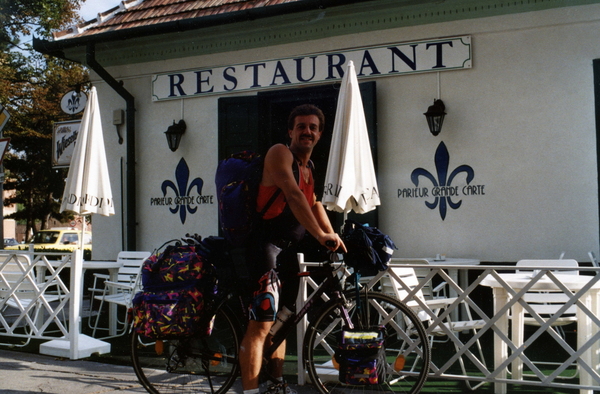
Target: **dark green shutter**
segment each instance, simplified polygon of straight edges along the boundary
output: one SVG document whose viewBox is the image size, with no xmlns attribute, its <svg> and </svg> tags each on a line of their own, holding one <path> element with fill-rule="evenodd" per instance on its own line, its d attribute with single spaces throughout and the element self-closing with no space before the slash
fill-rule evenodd
<svg viewBox="0 0 600 394">
<path fill-rule="evenodd" d="M 258 110 L 257 101 L 255 96 L 247 97 L 230 97 L 220 98 L 218 104 L 219 108 L 218 125 L 218 132 L 219 160 L 223 159 L 234 153 L 246 150 L 258 151 L 260 147 L 260 139 L 258 133 Z"/>
</svg>

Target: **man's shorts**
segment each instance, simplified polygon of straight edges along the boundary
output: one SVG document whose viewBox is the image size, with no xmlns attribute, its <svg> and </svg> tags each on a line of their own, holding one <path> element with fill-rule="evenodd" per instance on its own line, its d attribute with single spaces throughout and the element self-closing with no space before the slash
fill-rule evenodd
<svg viewBox="0 0 600 394">
<path fill-rule="evenodd" d="M 281 289 L 281 283 L 275 270 L 271 269 L 262 276 L 259 280 L 259 286 L 258 290 L 254 292 L 252 301 L 249 310 L 249 314 L 250 320 L 261 322 L 275 322 Z"/>
</svg>

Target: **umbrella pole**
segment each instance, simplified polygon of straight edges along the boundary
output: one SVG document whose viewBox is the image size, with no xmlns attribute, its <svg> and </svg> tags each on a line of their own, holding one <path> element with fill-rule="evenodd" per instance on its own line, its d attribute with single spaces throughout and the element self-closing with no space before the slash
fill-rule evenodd
<svg viewBox="0 0 600 394">
<path fill-rule="evenodd" d="M 79 342 L 81 333 L 80 330 L 80 325 L 81 295 L 83 290 L 82 286 L 82 282 L 83 250 L 86 221 L 86 216 L 82 214 L 82 227 L 79 239 L 79 249 L 75 250 L 74 257 L 71 268 L 71 294 L 70 321 L 69 332 L 70 330 L 70 358 L 74 360 L 80 358 L 79 351 L 80 346 Z"/>
<path fill-rule="evenodd" d="M 82 215 L 82 226 L 81 233 L 79 239 L 79 248 L 82 252 L 83 254 L 84 244 L 84 238 L 86 223 L 86 216 L 84 215 Z"/>
<path fill-rule="evenodd" d="M 69 315 L 69 329 L 70 345 L 69 350 L 71 359 L 75 360 L 80 358 L 79 351 L 80 346 L 79 342 L 80 338 L 80 316 L 81 302 L 80 297 L 82 290 L 82 285 L 81 280 L 82 274 L 83 254 L 83 250 L 75 250 L 73 255 L 74 259 L 71 264 L 71 295 Z"/>
</svg>

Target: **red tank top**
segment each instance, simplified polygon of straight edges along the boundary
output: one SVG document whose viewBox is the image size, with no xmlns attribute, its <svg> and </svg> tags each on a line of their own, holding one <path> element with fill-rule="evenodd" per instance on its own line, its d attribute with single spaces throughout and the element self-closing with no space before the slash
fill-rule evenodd
<svg viewBox="0 0 600 394">
<path fill-rule="evenodd" d="M 299 171 L 299 186 L 311 207 L 314 205 L 314 182 L 311 169 L 309 166 L 309 174 L 308 181 L 304 180 L 303 171 Z M 273 195 L 278 189 L 277 185 L 267 186 L 259 185 L 259 188 L 257 202 L 257 212 L 261 212 L 264 207 Z M 286 207 L 286 202 L 284 194 L 280 193 L 273 203 L 265 213 L 262 219 L 272 219 L 280 215 Z"/>
</svg>

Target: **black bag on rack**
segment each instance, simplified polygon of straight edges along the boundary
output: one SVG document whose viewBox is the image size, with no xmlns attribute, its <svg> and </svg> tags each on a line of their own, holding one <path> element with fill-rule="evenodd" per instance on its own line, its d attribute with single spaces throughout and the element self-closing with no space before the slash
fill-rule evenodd
<svg viewBox="0 0 600 394">
<path fill-rule="evenodd" d="M 378 271 L 383 271 L 387 268 L 393 254 L 393 250 L 398 249 L 389 236 L 381 232 L 378 228 L 368 226 L 352 220 L 346 220 L 342 233 L 342 238 L 348 250 L 345 259 L 346 264 L 362 275 L 367 276 L 371 276 L 376 275 Z"/>
</svg>

